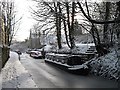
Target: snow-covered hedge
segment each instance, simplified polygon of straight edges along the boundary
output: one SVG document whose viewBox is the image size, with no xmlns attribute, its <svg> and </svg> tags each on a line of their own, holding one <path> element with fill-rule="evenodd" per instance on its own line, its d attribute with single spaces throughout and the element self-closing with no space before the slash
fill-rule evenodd
<svg viewBox="0 0 120 90">
<path fill-rule="evenodd" d="M 110 79 L 114 79 L 118 80 L 118 79 L 120 76 L 120 60 L 118 60 L 117 53 L 114 51 L 104 56 L 98 58 L 94 58 L 90 61 L 89 61 L 88 65 L 89 64 L 91 68 L 91 73 L 93 73 L 93 74 L 101 76 L 106 77 Z"/>
</svg>

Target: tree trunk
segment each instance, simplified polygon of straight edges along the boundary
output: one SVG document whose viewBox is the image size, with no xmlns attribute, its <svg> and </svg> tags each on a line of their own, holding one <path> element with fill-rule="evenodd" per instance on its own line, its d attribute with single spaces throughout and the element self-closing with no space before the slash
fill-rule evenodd
<svg viewBox="0 0 120 90">
<path fill-rule="evenodd" d="M 58 42 L 59 46 L 58 44 L 60 50 L 62 48 L 61 39 L 61 13 L 60 2 L 57 2 L 58 10 L 59 10 L 58 13 Z"/>
<path fill-rule="evenodd" d="M 73 49 L 75 46 L 74 38 L 73 34 L 74 30 L 74 20 L 75 8 L 75 4 L 76 3 L 72 2 L 72 14 L 71 17 L 72 15 L 72 21 L 70 26 L 70 14 L 69 7 L 70 9 L 69 4 L 70 3 L 66 2 L 66 6 L 67 16 L 67 21 L 69 34 L 70 46 L 71 46 L 70 49 Z"/>
<path fill-rule="evenodd" d="M 63 20 L 63 22 L 65 35 L 66 41 L 67 44 L 70 49 L 71 47 L 69 43 L 67 31 L 67 26 L 65 21 L 65 17 L 61 19 Z"/>
<path fill-rule="evenodd" d="M 74 35 L 74 23 L 75 11 L 75 2 L 72 2 L 72 15 L 70 16 L 72 16 L 71 29 L 70 28 L 71 36 L 71 48 L 72 50 L 75 46 Z"/>
<path fill-rule="evenodd" d="M 67 23 L 69 35 L 70 47 L 71 49 L 71 35 L 70 28 L 71 30 L 70 23 L 70 19 L 69 15 L 70 17 L 69 12 L 69 4 L 70 3 L 66 2 L 66 6 L 67 18 Z"/>
<path fill-rule="evenodd" d="M 60 6 L 59 2 L 55 3 L 57 2 L 54 2 L 55 12 L 55 17 L 56 23 L 55 21 L 57 35 L 57 39 L 58 49 L 61 49 L 62 48 L 61 41 L 61 21 L 60 12 L 61 14 Z M 58 8 L 59 6 L 59 10 L 58 12 Z"/>
<path fill-rule="evenodd" d="M 8 61 L 9 57 L 9 48 L 5 46 L 3 46 L 2 51 L 2 69 L 7 61 Z"/>
<path fill-rule="evenodd" d="M 104 24 L 103 37 L 103 39 L 104 43 L 109 43 L 108 30 L 108 24 Z M 109 20 L 110 10 L 110 2 L 106 2 L 105 5 L 106 3 L 106 8 L 105 17 L 105 21 L 108 21 Z"/>
</svg>

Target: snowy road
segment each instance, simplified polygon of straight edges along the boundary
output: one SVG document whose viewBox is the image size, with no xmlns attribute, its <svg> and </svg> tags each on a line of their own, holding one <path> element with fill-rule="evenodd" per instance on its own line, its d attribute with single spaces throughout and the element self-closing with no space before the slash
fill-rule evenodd
<svg viewBox="0 0 120 90">
<path fill-rule="evenodd" d="M 49 64 L 45 63 L 43 59 L 34 59 L 30 57 L 26 54 L 22 54 L 21 57 L 21 62 L 23 65 L 28 71 L 32 76 L 32 77 L 34 81 L 40 89 L 41 88 L 117 88 L 118 86 L 117 87 L 117 82 L 109 80 L 104 79 L 100 77 L 90 76 L 92 75 L 86 76 L 75 75 L 64 71 Z"/>
</svg>

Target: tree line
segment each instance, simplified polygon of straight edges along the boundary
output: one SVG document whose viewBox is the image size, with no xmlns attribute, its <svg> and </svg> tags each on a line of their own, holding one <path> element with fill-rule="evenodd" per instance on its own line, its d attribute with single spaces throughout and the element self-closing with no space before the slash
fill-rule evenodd
<svg viewBox="0 0 120 90">
<path fill-rule="evenodd" d="M 53 27 L 56 32 L 58 48 L 60 49 L 62 48 L 61 37 L 61 31 L 64 30 L 66 41 L 67 44 L 70 49 L 74 49 L 75 48 L 75 44 L 74 33 L 73 35 L 75 28 L 75 19 L 77 19 L 76 16 L 79 17 L 85 17 L 79 25 L 91 34 L 93 38 L 96 47 L 97 53 L 98 51 L 99 56 L 101 56 L 109 52 L 109 48 L 117 44 L 118 48 L 120 48 L 120 27 L 120 1 L 118 2 L 98 2 L 100 3 L 94 2 L 87 2 L 87 0 L 83 1 L 75 2 L 77 1 L 71 2 L 49 2 L 42 1 L 36 0 L 32 0 L 36 2 L 37 2 L 37 9 L 35 10 L 32 9 L 32 15 L 35 17 L 33 18 L 39 22 L 42 22 L 42 24 L 40 24 L 41 28 L 41 30 L 44 30 L 49 31 L 53 29 Z M 47 28 L 43 28 L 49 25 L 49 24 L 51 25 Z"/>
</svg>

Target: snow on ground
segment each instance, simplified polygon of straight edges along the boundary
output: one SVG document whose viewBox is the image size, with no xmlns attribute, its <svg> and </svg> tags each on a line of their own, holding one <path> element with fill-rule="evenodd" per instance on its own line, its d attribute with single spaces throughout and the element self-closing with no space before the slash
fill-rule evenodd
<svg viewBox="0 0 120 90">
<path fill-rule="evenodd" d="M 44 48 L 45 51 L 51 51 L 52 47 L 51 45 L 46 45 Z"/>
<path fill-rule="evenodd" d="M 33 80 L 31 76 L 28 72 L 26 69 L 25 71 L 25 69 L 22 65 L 18 59 L 18 57 L 17 53 L 13 52 L 10 53 L 10 58 L 7 62 L 5 66 L 2 70 L 2 88 L 37 88 L 37 86 Z"/>
<path fill-rule="evenodd" d="M 120 63 L 119 65 L 120 61 L 120 59 L 119 61 L 117 55 L 116 51 L 112 51 L 112 52 L 104 56 L 97 58 L 93 58 L 91 61 L 87 62 L 92 68 L 91 73 L 95 74 L 96 75 L 106 77 L 110 79 L 114 79 L 118 80 L 120 77 Z"/>
<path fill-rule="evenodd" d="M 85 43 L 87 44 L 81 43 L 76 43 L 76 47 L 71 51 L 74 53 L 85 53 L 90 47 L 91 46 L 95 46 L 95 44 L 93 43 Z M 63 48 L 58 51 L 62 52 L 70 52 L 70 48 L 65 44 L 61 47 Z"/>
<path fill-rule="evenodd" d="M 91 46 L 95 46 L 95 44 L 93 43 L 84 44 L 82 43 L 78 43 L 80 44 L 76 44 L 78 54 L 79 53 L 85 53 L 90 47 Z"/>
<path fill-rule="evenodd" d="M 91 46 L 95 46 L 95 44 L 93 43 L 85 43 L 87 44 L 81 43 L 76 43 L 76 46 L 73 50 L 73 52 L 78 53 L 85 53 L 90 47 Z M 49 45 L 49 44 L 45 46 L 44 49 L 44 50 L 48 52 L 49 50 L 49 52 L 52 51 L 67 52 L 70 52 L 70 49 L 67 44 L 63 44 L 62 47 L 62 49 L 57 50 L 57 47 L 53 45 Z"/>
</svg>

